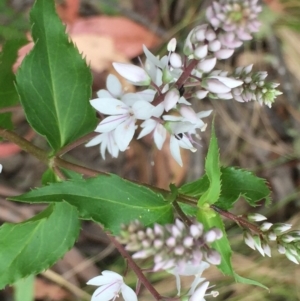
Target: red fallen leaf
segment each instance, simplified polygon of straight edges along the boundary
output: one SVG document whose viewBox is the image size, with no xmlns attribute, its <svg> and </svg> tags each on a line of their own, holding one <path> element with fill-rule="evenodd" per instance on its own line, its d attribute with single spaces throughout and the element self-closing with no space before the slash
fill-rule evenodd
<svg viewBox="0 0 300 301">
<path fill-rule="evenodd" d="M 96 34 L 102 36 L 108 36 L 113 38 L 117 52 L 124 54 L 128 58 L 132 58 L 137 56 L 142 53 L 142 45 L 144 44 L 147 48 L 151 48 L 159 44 L 160 40 L 156 35 L 144 27 L 124 17 L 119 17 L 97 16 L 98 17 L 78 18 L 69 29 L 69 33 L 73 36 L 80 34 Z"/>
</svg>

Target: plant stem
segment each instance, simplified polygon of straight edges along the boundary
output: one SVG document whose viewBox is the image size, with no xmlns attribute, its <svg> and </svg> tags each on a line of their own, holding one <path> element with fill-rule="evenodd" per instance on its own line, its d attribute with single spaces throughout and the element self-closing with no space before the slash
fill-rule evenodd
<svg viewBox="0 0 300 301">
<path fill-rule="evenodd" d="M 98 135 L 100 134 L 96 132 L 92 132 L 88 134 L 71 143 L 59 150 L 56 154 L 57 157 L 59 157 L 70 151 L 80 145 L 84 143 Z"/>
<path fill-rule="evenodd" d="M 216 206 L 214 205 L 210 205 L 210 209 L 211 208 L 218 213 L 226 218 L 231 220 L 233 221 L 240 226 L 244 228 L 250 229 L 253 232 L 261 236 L 262 232 L 258 227 L 247 220 L 240 216 L 237 216 Z"/>
<path fill-rule="evenodd" d="M 20 147 L 23 150 L 29 153 L 47 165 L 49 160 L 47 152 L 38 147 L 34 145 L 30 142 L 17 134 L 11 131 L 6 129 L 0 128 L 0 136 L 9 141 L 14 143 Z"/>
</svg>

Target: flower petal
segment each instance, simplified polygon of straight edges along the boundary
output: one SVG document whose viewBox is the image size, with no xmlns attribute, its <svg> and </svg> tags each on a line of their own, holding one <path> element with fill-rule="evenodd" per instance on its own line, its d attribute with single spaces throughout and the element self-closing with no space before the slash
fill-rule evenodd
<svg viewBox="0 0 300 301">
<path fill-rule="evenodd" d="M 120 286 L 121 286 L 119 282 L 115 282 L 114 284 L 110 283 L 102 286 L 96 289 L 92 296 L 91 301 L 107 301 L 111 300 L 116 296 L 116 292 L 119 292 L 120 290 Z"/>
<path fill-rule="evenodd" d="M 125 284 L 123 284 L 121 288 L 121 290 L 123 297 L 125 301 L 138 301 L 137 296 L 133 289 L 128 286 Z"/>
<path fill-rule="evenodd" d="M 107 117 L 101 121 L 99 125 L 96 127 L 95 131 L 98 132 L 109 132 L 113 130 L 120 124 L 125 121 L 128 117 L 128 115 L 119 115 L 115 116 L 111 116 Z"/>
<path fill-rule="evenodd" d="M 126 104 L 119 100 L 114 98 L 97 98 L 90 101 L 91 105 L 98 111 L 104 114 L 109 115 L 117 115 L 124 114 L 128 112 L 128 107 Z"/>
<path fill-rule="evenodd" d="M 158 149 L 161 150 L 164 142 L 166 138 L 167 132 L 163 125 L 159 124 L 158 124 L 154 132 L 154 141 Z"/>
<path fill-rule="evenodd" d="M 126 79 L 132 82 L 137 85 L 149 85 L 151 81 L 150 77 L 143 68 L 136 66 L 132 64 L 120 63 L 114 62 L 113 65 L 117 72 Z"/>
<path fill-rule="evenodd" d="M 155 107 L 148 102 L 143 100 L 133 103 L 132 110 L 136 119 L 139 119 L 144 120 L 148 119 L 152 116 L 152 112 L 154 108 Z"/>
<path fill-rule="evenodd" d="M 172 157 L 175 159 L 178 164 L 182 167 L 183 165 L 181 157 L 179 144 L 177 138 L 176 139 L 174 135 L 171 135 L 170 142 L 170 149 Z"/>
<path fill-rule="evenodd" d="M 134 135 L 135 129 L 135 119 L 132 117 L 127 120 L 119 125 L 115 130 L 114 135 L 114 137 L 119 149 L 124 152 L 127 148 Z"/>
<path fill-rule="evenodd" d="M 204 282 L 203 282 L 191 297 L 189 300 L 190 301 L 203 301 L 204 299 L 205 294 L 208 287 L 209 283 L 208 281 Z"/>
<path fill-rule="evenodd" d="M 123 92 L 122 86 L 120 81 L 119 80 L 115 75 L 111 74 L 109 74 L 106 81 L 106 86 L 108 90 L 114 97 L 118 98 L 122 96 Z"/>
</svg>

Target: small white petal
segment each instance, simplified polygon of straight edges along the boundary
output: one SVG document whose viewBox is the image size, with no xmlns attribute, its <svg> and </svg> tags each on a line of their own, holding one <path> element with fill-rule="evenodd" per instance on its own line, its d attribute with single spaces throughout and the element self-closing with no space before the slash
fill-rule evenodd
<svg viewBox="0 0 300 301">
<path fill-rule="evenodd" d="M 106 85 L 106 86 L 108 90 L 113 96 L 117 98 L 122 96 L 123 92 L 122 90 L 122 86 L 119 80 L 115 75 L 111 74 L 109 74 L 107 78 Z"/>
<path fill-rule="evenodd" d="M 149 102 L 141 100 L 134 103 L 132 107 L 132 110 L 134 114 L 135 118 L 143 120 L 149 119 L 152 115 L 152 111 L 154 108 L 154 106 L 149 103 Z"/>
<path fill-rule="evenodd" d="M 157 126 L 157 122 L 156 121 L 152 119 L 149 119 L 145 121 L 141 124 L 142 129 L 143 128 L 139 135 L 137 139 L 139 139 L 151 133 L 155 128 Z"/>
<path fill-rule="evenodd" d="M 98 91 L 97 94 L 98 98 L 114 98 L 109 91 L 105 90 L 106 89 L 102 89 Z"/>
<path fill-rule="evenodd" d="M 156 66 L 162 69 L 164 68 L 164 64 L 155 56 L 149 51 L 145 45 L 143 45 L 143 50 L 145 55 L 149 61 L 150 61 Z"/>
<path fill-rule="evenodd" d="M 120 124 L 124 122 L 129 117 L 126 115 L 119 115 L 115 116 L 111 116 L 107 117 L 101 121 L 99 125 L 96 127 L 95 131 L 98 132 L 102 133 L 103 132 L 109 132 L 113 130 Z"/>
<path fill-rule="evenodd" d="M 128 110 L 128 106 L 120 100 L 112 98 L 98 98 L 90 101 L 91 105 L 98 111 L 104 114 L 109 115 L 117 115 L 124 114 L 129 111 Z"/>
<path fill-rule="evenodd" d="M 123 277 L 117 273 L 112 271 L 107 270 L 103 270 L 105 271 L 102 271 L 102 275 L 94 277 L 87 282 L 88 285 L 94 285 L 99 286 L 101 285 L 110 283 L 114 281 L 119 280 L 123 281 Z"/>
<path fill-rule="evenodd" d="M 119 149 L 122 151 L 124 151 L 126 150 L 134 135 L 135 129 L 135 119 L 131 117 L 132 118 L 130 118 L 121 124 L 116 128 L 114 133 L 114 137 Z"/>
<path fill-rule="evenodd" d="M 171 154 L 178 164 L 182 167 L 183 165 L 181 157 L 179 144 L 177 138 L 176 139 L 174 135 L 171 135 L 170 142 L 170 148 Z"/>
<path fill-rule="evenodd" d="M 160 124 L 158 124 L 154 132 L 154 141 L 158 149 L 161 150 L 164 142 L 165 142 L 167 133 L 166 129 Z"/>
<path fill-rule="evenodd" d="M 137 301 L 138 299 L 136 294 L 133 289 L 130 288 L 130 287 L 123 283 L 121 289 L 122 294 L 125 301 Z"/>
<path fill-rule="evenodd" d="M 120 285 L 117 283 L 113 283 L 115 284 L 108 283 L 110 284 L 103 285 L 95 290 L 95 291 L 92 296 L 91 301 L 109 301 L 111 300 L 116 296 L 115 292 L 117 291 L 118 292 L 120 288 Z"/>
<path fill-rule="evenodd" d="M 114 62 L 113 65 L 117 72 L 126 79 L 132 82 L 137 85 L 149 85 L 151 81 L 151 78 L 143 68 L 133 65 L 134 64 L 118 63 Z"/>
<path fill-rule="evenodd" d="M 203 282 L 196 290 L 189 300 L 190 301 L 200 301 L 204 300 L 204 297 L 209 284 L 209 282 L 207 281 L 205 282 Z"/>
</svg>

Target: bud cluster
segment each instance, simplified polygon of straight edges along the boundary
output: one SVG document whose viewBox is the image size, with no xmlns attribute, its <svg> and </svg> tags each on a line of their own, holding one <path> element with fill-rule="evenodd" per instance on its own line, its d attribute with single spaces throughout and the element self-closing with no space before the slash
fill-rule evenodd
<svg viewBox="0 0 300 301">
<path fill-rule="evenodd" d="M 277 243 L 277 249 L 280 254 L 285 254 L 288 259 L 297 264 L 299 264 L 300 260 L 300 230 L 295 230 L 289 231 L 293 225 L 282 223 L 277 223 L 273 224 L 268 222 L 264 222 L 259 228 L 260 231 L 260 235 L 254 235 L 247 231 L 244 232 L 244 241 L 250 248 L 258 250 L 262 256 L 268 255 L 267 256 L 271 257 L 271 249 L 269 243 L 273 241 Z M 262 221 L 261 215 L 255 214 L 248 219 L 254 221 Z"/>
<path fill-rule="evenodd" d="M 221 259 L 220 254 L 208 245 L 221 238 L 223 234 L 221 229 L 213 228 L 205 232 L 201 223 L 193 223 L 190 227 L 186 227 L 179 219 L 176 219 L 175 224 L 171 224 L 163 225 L 155 224 L 153 228 L 146 228 L 138 221 L 134 221 L 127 225 L 123 225 L 118 241 L 126 245 L 126 250 L 134 252 L 133 258 L 146 258 L 150 256 L 154 256 L 154 265 L 153 270 L 169 269 L 178 266 L 182 269 L 188 264 L 199 265 L 204 259 L 212 264 L 216 265 L 220 264 Z"/>
</svg>

